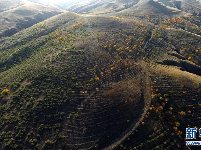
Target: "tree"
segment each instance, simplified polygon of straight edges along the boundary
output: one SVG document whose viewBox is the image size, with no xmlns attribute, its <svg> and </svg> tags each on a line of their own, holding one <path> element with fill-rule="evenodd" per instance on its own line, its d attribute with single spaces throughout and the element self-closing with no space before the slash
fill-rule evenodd
<svg viewBox="0 0 201 150">
<path fill-rule="evenodd" d="M 2 92 L 3 95 L 9 95 L 10 93 L 11 92 L 7 89 L 4 89 Z"/>
</svg>

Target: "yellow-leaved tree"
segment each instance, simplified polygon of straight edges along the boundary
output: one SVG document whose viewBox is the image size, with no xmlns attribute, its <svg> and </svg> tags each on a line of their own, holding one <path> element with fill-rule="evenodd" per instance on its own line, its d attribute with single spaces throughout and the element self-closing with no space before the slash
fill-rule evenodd
<svg viewBox="0 0 201 150">
<path fill-rule="evenodd" d="M 9 95 L 10 93 L 11 92 L 7 89 L 4 89 L 2 92 L 3 95 Z"/>
</svg>

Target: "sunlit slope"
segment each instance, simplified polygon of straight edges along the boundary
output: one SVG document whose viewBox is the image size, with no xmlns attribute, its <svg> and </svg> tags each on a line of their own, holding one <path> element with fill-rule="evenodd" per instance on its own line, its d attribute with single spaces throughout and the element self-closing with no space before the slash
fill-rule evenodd
<svg viewBox="0 0 201 150">
<path fill-rule="evenodd" d="M 183 12 L 182 11 L 176 8 L 168 6 L 168 5 L 159 1 L 151 0 L 140 0 L 138 3 L 130 8 L 126 9 L 119 13 L 125 12 L 132 13 L 130 12 L 137 13 L 143 15 L 143 14 L 146 15 L 152 15 L 150 14 L 157 15 L 163 15 L 163 17 L 168 17 L 166 16 L 170 17 L 174 15 L 179 15 Z"/>
<path fill-rule="evenodd" d="M 72 11 L 81 14 L 94 14 L 98 15 L 102 14 L 113 15 L 118 14 L 124 12 L 133 13 L 150 14 L 171 16 L 176 15 L 182 14 L 185 15 L 185 13 L 180 10 L 180 6 L 178 9 L 175 4 L 174 1 L 164 0 L 135 0 L 133 1 L 129 0 L 125 1 L 117 0 L 113 1 L 107 0 L 98 1 L 90 0 L 92 1 L 76 2 L 70 5 L 66 8 L 63 8 L 69 11 Z"/>
<path fill-rule="evenodd" d="M 55 7 L 46 6 L 39 4 L 33 3 L 26 1 L 24 3 L 18 2 L 16 2 L 16 7 L 14 2 L 14 4 L 9 3 L 11 4 L 8 5 L 13 7 L 5 7 L 5 12 L 3 8 L 1 13 L 0 11 L 0 18 L 1 22 L 0 31 L 0 38 L 7 36 L 10 36 L 25 28 L 29 27 L 48 18 L 49 18 L 63 12 L 63 10 L 61 10 Z M 10 1 L 6 2 L 2 1 L 1 2 L 3 6 L 7 4 Z"/>
</svg>

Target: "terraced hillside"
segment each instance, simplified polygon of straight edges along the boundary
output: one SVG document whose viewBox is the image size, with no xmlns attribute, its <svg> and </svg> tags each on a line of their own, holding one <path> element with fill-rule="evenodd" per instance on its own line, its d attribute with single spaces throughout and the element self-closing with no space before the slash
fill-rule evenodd
<svg viewBox="0 0 201 150">
<path fill-rule="evenodd" d="M 186 15 L 186 12 L 172 10 L 157 2 L 144 0 L 137 4 L 140 9 L 120 12 L 114 16 L 88 15 L 80 15 L 70 12 L 60 14 L 20 31 L 13 35 L 1 39 L 0 48 L 0 100 L 0 150 L 21 149 L 50 149 L 85 150 L 102 149 L 106 150 L 115 149 L 141 150 L 160 149 L 189 149 L 193 148 L 185 146 L 186 127 L 195 127 L 199 128 L 201 103 L 200 99 L 201 83 L 201 39 L 200 16 Z M 141 9 L 152 6 L 147 12 Z M 154 11 L 154 13 L 148 15 L 148 11 Z M 161 8 L 166 8 L 163 14 Z M 173 13 L 168 16 L 167 11 Z M 197 136 L 197 141 L 201 138 Z"/>
</svg>

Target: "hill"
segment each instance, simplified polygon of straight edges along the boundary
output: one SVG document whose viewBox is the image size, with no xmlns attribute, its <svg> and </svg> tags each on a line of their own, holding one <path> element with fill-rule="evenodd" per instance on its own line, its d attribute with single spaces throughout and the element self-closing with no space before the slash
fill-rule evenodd
<svg viewBox="0 0 201 150">
<path fill-rule="evenodd" d="M 134 63 L 131 57 L 131 53 L 137 53 L 136 49 L 132 51 L 123 53 L 119 56 L 115 56 L 123 50 L 122 47 L 129 34 L 139 32 L 138 29 L 145 29 L 148 27 L 132 25 L 132 27 L 122 20 L 104 17 L 84 17 L 70 13 L 66 13 L 46 21 L 21 32 L 5 40 L 10 42 L 1 45 L 2 52 L 1 67 L 1 87 L 9 89 L 11 95 L 2 97 L 1 104 L 1 108 L 12 116 L 15 110 L 20 112 L 18 117 L 12 120 L 13 127 L 7 123 L 4 112 L 1 117 L 2 122 L 1 127 L 2 131 L 7 131 L 9 127 L 15 135 L 15 144 L 2 143 L 3 149 L 8 148 L 20 147 L 24 148 L 33 147 L 44 148 L 56 144 L 56 147 L 71 149 L 90 148 L 94 147 L 97 143 L 101 143 L 101 147 L 105 146 L 110 143 L 105 143 L 107 138 L 105 132 L 113 140 L 123 132 L 129 126 L 139 119 L 141 113 L 143 113 L 144 101 L 148 101 L 148 91 L 147 86 L 140 88 L 141 84 L 149 84 L 147 79 L 147 83 L 141 81 L 140 72 L 140 64 Z M 107 39 L 114 33 L 115 31 L 114 39 L 118 38 L 123 42 L 114 49 L 114 42 L 108 43 Z M 20 138 L 19 132 L 23 132 L 22 135 L 33 134 L 34 140 Z M 126 25 L 132 32 L 124 31 L 126 36 L 119 34 L 121 28 Z M 27 124 L 26 126 L 18 128 L 20 122 L 26 120 Z M 130 90 L 126 93 L 121 93 L 122 90 Z M 134 107 L 136 110 L 136 114 L 132 114 Z M 56 129 L 52 134 L 50 128 Z M 135 79 L 131 74 L 140 77 Z M 116 117 L 119 117 L 119 123 L 116 122 Z M 114 29 L 107 33 L 108 28 Z M 60 139 L 65 141 L 62 145 Z M 30 101 L 25 102 L 25 99 L 30 99 Z M 88 44 L 90 39 L 94 41 Z M 118 85 L 124 85 L 120 89 Z M 123 123 L 129 121 L 126 126 Z M 136 38 L 132 36 L 132 41 Z M 27 114 L 28 109 L 31 113 Z M 112 95 L 116 97 L 115 101 Z M 122 100 L 118 97 L 124 97 Z M 32 120 L 33 117 L 38 120 Z M 118 28 L 115 24 L 119 24 Z M 121 132 L 118 128 L 122 128 Z M 39 133 L 40 137 L 36 137 Z M 57 27 L 58 23 L 61 26 Z M 96 44 L 97 42 L 103 45 Z M 117 47 L 120 50 L 116 51 Z"/>
<path fill-rule="evenodd" d="M 65 8 L 62 8 L 70 11 L 72 11 L 76 13 L 83 14 L 98 14 L 115 15 L 115 13 L 122 12 L 131 12 L 140 13 L 138 12 L 145 13 L 150 13 L 168 15 L 175 15 L 182 12 L 181 11 L 181 10 L 177 8 L 175 8 L 175 5 L 173 1 L 163 0 L 130 0 L 124 1 L 118 0 L 112 1 L 108 0 L 98 1 L 90 0 L 92 1 L 86 1 L 86 3 L 80 2 L 76 2 L 69 5 Z M 182 5 L 182 8 L 186 7 Z M 185 12 L 185 9 L 181 9 L 184 10 Z M 191 9 L 193 8 L 188 8 Z"/>
<path fill-rule="evenodd" d="M 181 9 L 185 11 L 194 14 L 192 15 L 197 15 L 201 16 L 201 5 L 200 1 L 193 0 L 191 1 L 187 0 L 183 0 L 181 4 Z"/>
<path fill-rule="evenodd" d="M 92 0 L 90 1 L 86 1 L 84 4 L 81 0 L 81 2 L 76 2 L 70 5 L 69 5 L 65 8 L 63 8 L 69 11 L 72 11 L 81 14 L 108 14 L 121 11 L 128 8 L 133 6 L 133 5 L 137 4 L 139 0 L 128 0 L 124 1 L 120 0 L 111 1 L 107 0 L 102 0 L 96 1 Z"/>
<path fill-rule="evenodd" d="M 7 36 L 10 36 L 25 28 L 29 27 L 44 20 L 60 13 L 64 12 L 64 11 L 54 7 L 46 6 L 39 4 L 33 3 L 26 1 L 15 1 L 13 5 L 12 3 L 11 5 L 12 1 L 1 1 L 2 10 L 1 8 L 0 11 L 0 18 L 1 22 L 0 33 L 0 38 Z"/>
<path fill-rule="evenodd" d="M 11 9 L 24 5 L 27 1 L 23 0 L 17 0 L 13 1 L 9 0 L 1 0 L 0 5 L 0 12 L 1 12 Z"/>
</svg>

